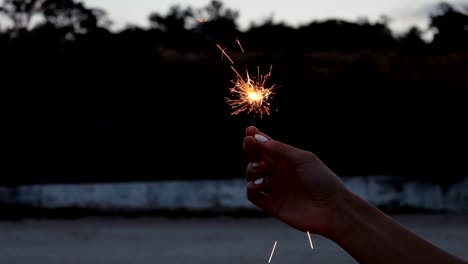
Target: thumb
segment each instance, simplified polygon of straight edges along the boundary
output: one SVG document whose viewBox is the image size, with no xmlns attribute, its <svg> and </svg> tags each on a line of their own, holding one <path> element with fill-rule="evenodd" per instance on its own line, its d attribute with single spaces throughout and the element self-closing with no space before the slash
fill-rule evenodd
<svg viewBox="0 0 468 264">
<path fill-rule="evenodd" d="M 305 151 L 281 142 L 270 139 L 260 134 L 255 134 L 254 137 L 258 146 L 260 151 L 268 156 L 273 157 L 277 157 L 285 159 L 295 164 L 301 163 L 305 158 Z"/>
</svg>

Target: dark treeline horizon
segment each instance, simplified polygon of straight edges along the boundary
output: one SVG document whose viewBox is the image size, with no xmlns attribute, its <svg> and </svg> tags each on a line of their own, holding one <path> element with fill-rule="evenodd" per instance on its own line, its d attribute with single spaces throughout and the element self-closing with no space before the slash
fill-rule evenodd
<svg viewBox="0 0 468 264">
<path fill-rule="evenodd" d="M 435 37 L 429 42 L 422 40 L 423 30 L 413 27 L 400 36 L 392 32 L 385 17 L 376 22 L 335 20 L 313 21 L 296 27 L 267 20 L 241 32 L 237 23 L 239 12 L 214 1 L 201 8 L 174 6 L 165 13 L 153 12 L 149 17 L 150 28 L 131 26 L 112 32 L 106 10 L 91 8 L 75 0 L 3 0 L 0 9 L 0 73 L 4 111 L 2 121 L 5 163 L 0 184 L 24 184 L 54 182 L 81 182 L 235 178 L 242 177 L 246 161 L 241 150 L 245 127 L 254 124 L 277 139 L 314 152 L 340 176 L 390 175 L 441 183 L 452 183 L 468 175 L 467 159 L 468 67 L 468 7 L 461 8 L 442 3 L 433 8 L 428 27 Z M 260 119 L 243 113 L 232 117 L 225 98 L 235 76 L 227 59 L 222 57 L 217 43 L 233 57 L 237 70 L 255 72 L 258 66 L 263 73 L 273 66 L 271 84 L 277 84 L 270 115 Z M 236 40 L 240 40 L 246 53 L 241 52 Z"/>
</svg>

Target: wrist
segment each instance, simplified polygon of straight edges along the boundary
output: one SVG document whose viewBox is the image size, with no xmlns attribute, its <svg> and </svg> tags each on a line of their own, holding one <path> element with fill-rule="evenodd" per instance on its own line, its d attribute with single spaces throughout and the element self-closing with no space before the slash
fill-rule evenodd
<svg viewBox="0 0 468 264">
<path fill-rule="evenodd" d="M 363 207 L 366 203 L 359 197 L 350 191 L 345 189 L 337 198 L 334 204 L 331 208 L 329 217 L 324 228 L 323 235 L 328 238 L 335 241 L 340 238 L 342 239 L 348 237 L 352 236 L 352 233 L 359 223 L 359 212 L 363 211 Z"/>
</svg>

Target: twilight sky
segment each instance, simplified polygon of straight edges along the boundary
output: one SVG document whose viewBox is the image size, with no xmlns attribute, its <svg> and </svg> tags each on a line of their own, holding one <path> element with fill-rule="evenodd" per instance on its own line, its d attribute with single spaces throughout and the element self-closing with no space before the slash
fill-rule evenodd
<svg viewBox="0 0 468 264">
<path fill-rule="evenodd" d="M 423 29 L 427 27 L 427 18 L 434 5 L 440 2 L 436 0 L 352 0 L 271 0 L 223 0 L 224 6 L 240 11 L 240 16 L 238 22 L 242 29 L 246 29 L 251 22 L 262 22 L 265 18 L 273 16 L 276 22 L 282 21 L 292 25 L 330 18 L 339 18 L 354 21 L 360 18 L 366 17 L 373 21 L 377 19 L 382 15 L 388 15 L 392 20 L 389 26 L 396 31 L 406 30 L 410 25 L 416 25 Z M 148 15 L 153 11 L 165 14 L 170 6 L 179 4 L 183 7 L 191 6 L 197 8 L 206 6 L 211 0 L 181 0 L 177 1 L 171 0 L 83 0 L 90 7 L 99 7 L 105 9 L 114 23 L 114 27 L 118 29 L 128 24 L 133 24 L 145 27 L 148 23 Z M 466 3 L 466 0 L 458 0 L 452 1 L 448 0 L 447 3 Z"/>
</svg>

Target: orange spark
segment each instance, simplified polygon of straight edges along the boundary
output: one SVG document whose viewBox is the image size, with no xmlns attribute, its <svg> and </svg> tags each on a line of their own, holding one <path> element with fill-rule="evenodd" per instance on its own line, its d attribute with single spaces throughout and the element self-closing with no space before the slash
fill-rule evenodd
<svg viewBox="0 0 468 264">
<path fill-rule="evenodd" d="M 245 53 L 243 48 L 241 44 L 239 39 L 236 39 L 236 41 L 238 44 L 243 54 L 244 53 Z"/>
<path fill-rule="evenodd" d="M 216 45 L 221 51 L 223 56 L 226 56 L 231 63 L 234 64 L 234 62 L 226 52 L 225 53 L 226 48 L 222 49 L 220 45 L 216 44 Z"/>
</svg>

